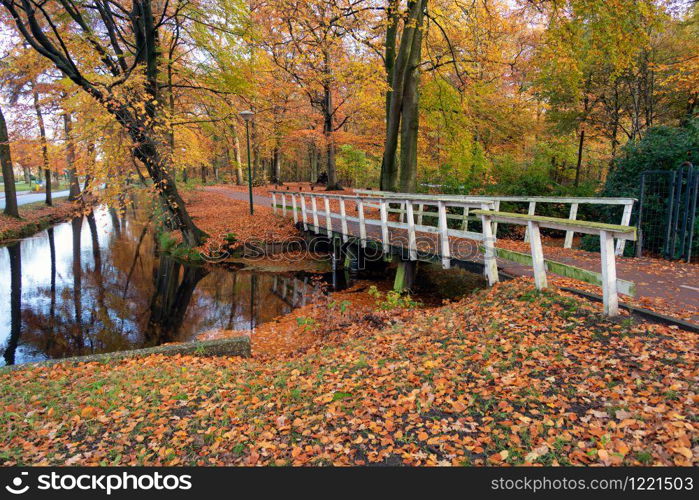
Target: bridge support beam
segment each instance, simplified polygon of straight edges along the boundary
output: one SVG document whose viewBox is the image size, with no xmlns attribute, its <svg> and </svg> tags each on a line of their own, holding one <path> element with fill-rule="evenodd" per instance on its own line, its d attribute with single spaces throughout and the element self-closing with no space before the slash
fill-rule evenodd
<svg viewBox="0 0 699 500">
<path fill-rule="evenodd" d="M 417 270 L 417 261 L 400 261 L 397 268 L 394 284 L 394 291 L 401 292 L 407 292 L 413 287 Z"/>
</svg>

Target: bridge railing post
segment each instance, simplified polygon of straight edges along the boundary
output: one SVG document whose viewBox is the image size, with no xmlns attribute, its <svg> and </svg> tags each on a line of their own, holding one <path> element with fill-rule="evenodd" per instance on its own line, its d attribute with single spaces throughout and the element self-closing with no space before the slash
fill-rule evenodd
<svg viewBox="0 0 699 500">
<path fill-rule="evenodd" d="M 293 212 L 294 222 L 296 224 L 298 224 L 298 210 L 296 196 L 295 194 L 291 194 L 292 208 Z"/>
<path fill-rule="evenodd" d="M 497 222 L 493 222 L 492 233 L 493 233 L 493 237 L 496 241 L 497 240 L 498 228 L 498 224 Z M 494 211 L 500 211 L 500 203 L 502 203 L 498 200 L 494 202 L 494 206 L 493 207 Z"/>
<path fill-rule="evenodd" d="M 463 212 L 462 231 L 468 231 L 468 220 L 470 213 L 470 207 L 464 205 Z"/>
<path fill-rule="evenodd" d="M 287 215 L 287 211 L 286 196 L 283 192 L 281 195 L 282 203 L 282 215 L 286 217 Z"/>
<path fill-rule="evenodd" d="M 277 212 L 276 193 L 272 192 L 272 210 L 275 215 Z"/>
<path fill-rule="evenodd" d="M 439 201 L 438 204 L 438 221 L 442 263 L 444 269 L 449 269 L 451 266 L 451 258 L 449 238 L 449 233 L 445 202 Z M 468 210 L 467 206 L 464 210 Z"/>
<path fill-rule="evenodd" d="M 618 315 L 618 300 L 617 277 L 615 261 L 615 252 L 613 235 L 606 231 L 600 231 L 601 264 L 603 295 L 604 313 L 608 316 L 614 316 Z"/>
<path fill-rule="evenodd" d="M 413 261 L 417 260 L 417 250 L 416 233 L 415 226 L 414 211 L 412 201 L 406 199 L 405 203 L 406 213 L 406 219 L 408 227 L 408 240 L 409 258 Z"/>
<path fill-rule="evenodd" d="M 303 226 L 304 231 L 308 231 L 307 216 L 307 211 L 305 197 L 303 194 L 300 194 L 301 203 L 301 207 Z"/>
<path fill-rule="evenodd" d="M 329 198 L 326 196 L 323 197 L 324 203 L 325 214 L 326 220 L 326 229 L 328 237 L 332 238 L 332 233 L 333 229 L 331 216 L 330 209 Z"/>
<path fill-rule="evenodd" d="M 533 201 L 529 203 L 528 211 L 528 215 L 532 216 L 535 215 L 536 209 L 536 202 Z M 528 243 L 530 240 L 529 231 L 528 226 L 525 233 L 524 243 Z"/>
<path fill-rule="evenodd" d="M 529 221 L 528 226 L 530 241 L 531 254 L 532 258 L 535 283 L 537 289 L 542 290 L 548 287 L 546 272 L 546 266 L 544 258 L 539 224 L 535 222 Z"/>
<path fill-rule="evenodd" d="M 564 244 L 564 249 L 571 249 L 572 247 L 575 232 L 571 230 L 566 232 Z M 569 216 L 569 220 L 577 220 L 577 217 L 579 205 L 576 203 L 572 203 Z"/>
<path fill-rule="evenodd" d="M 630 200 L 624 207 L 621 224 L 623 226 L 629 226 L 630 224 L 633 210 L 634 202 Z M 620 240 L 617 242 L 616 253 L 617 256 L 623 256 L 625 250 L 626 240 Z"/>
<path fill-rule="evenodd" d="M 341 225 L 341 229 L 343 242 L 347 242 L 349 238 L 349 234 L 347 222 L 345 199 L 344 197 L 340 197 L 340 207 Z"/>
<path fill-rule="evenodd" d="M 360 239 L 362 248 L 366 248 L 367 242 L 366 226 L 363 202 L 360 197 L 356 197 L 356 204 L 358 213 L 359 223 Z"/>
<path fill-rule="evenodd" d="M 319 234 L 320 233 L 320 229 L 319 225 L 318 216 L 317 204 L 316 195 L 310 195 L 311 197 L 312 213 L 314 229 L 315 234 Z"/>
<path fill-rule="evenodd" d="M 390 248 L 389 236 L 388 221 L 388 216 L 387 203 L 385 199 L 381 199 L 379 204 L 381 223 L 381 229 L 383 249 L 385 253 L 388 253 Z"/>
<path fill-rule="evenodd" d="M 489 286 L 495 285 L 499 280 L 496 257 L 495 240 L 493 232 L 493 217 L 486 215 L 481 215 L 483 242 L 485 248 L 484 265 L 485 276 Z M 485 211 L 489 211 L 491 207 L 487 204 L 482 204 L 481 209 Z"/>
</svg>

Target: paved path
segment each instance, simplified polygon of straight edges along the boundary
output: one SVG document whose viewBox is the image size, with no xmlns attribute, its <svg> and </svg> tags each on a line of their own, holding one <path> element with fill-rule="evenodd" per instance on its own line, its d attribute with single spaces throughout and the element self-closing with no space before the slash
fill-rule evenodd
<svg viewBox="0 0 699 500">
<path fill-rule="evenodd" d="M 631 281 L 636 284 L 638 302 L 669 316 L 677 317 L 699 324 L 699 265 L 682 263 L 649 258 L 617 258 L 617 274 L 620 279 Z M 546 258 L 592 271 L 600 272 L 600 254 L 549 246 L 545 246 Z M 458 239 L 459 246 L 454 246 L 455 240 L 451 239 L 453 257 L 482 263 L 483 259 L 475 241 Z M 533 276 L 532 268 L 498 258 L 498 266 L 504 271 L 512 275 Z M 248 201 L 248 193 L 219 187 L 204 188 L 234 199 Z M 425 250 L 434 249 L 434 253 L 438 253 L 438 241 L 436 236 L 419 233 L 419 239 L 426 246 Z M 501 246 L 526 253 L 530 251 L 527 243 L 504 241 Z M 254 204 L 271 207 L 271 197 L 254 195 Z M 407 237 L 398 230 L 390 228 L 390 239 L 407 242 Z M 368 236 L 380 240 L 380 231 L 379 226 L 367 226 Z M 358 235 L 359 231 L 356 223 L 349 221 L 348 228 L 350 233 Z M 662 309 L 666 303 L 667 310 Z M 325 221 L 320 221 L 321 227 Z"/>
<path fill-rule="evenodd" d="M 18 193 L 17 198 L 18 205 L 20 206 L 45 200 L 45 193 L 30 193 L 22 194 Z M 52 199 L 55 199 L 67 197 L 69 193 L 68 189 L 63 191 L 52 192 Z M 0 210 L 5 209 L 5 197 L 4 193 L 0 195 Z"/>
</svg>

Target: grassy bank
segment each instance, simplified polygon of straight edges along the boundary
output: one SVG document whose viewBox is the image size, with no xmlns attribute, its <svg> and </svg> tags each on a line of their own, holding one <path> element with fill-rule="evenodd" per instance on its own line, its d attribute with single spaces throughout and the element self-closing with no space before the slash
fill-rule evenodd
<svg viewBox="0 0 699 500">
<path fill-rule="evenodd" d="M 70 219 L 79 213 L 79 209 L 71 202 L 66 199 L 54 199 L 54 206 L 50 207 L 46 206 L 43 201 L 24 205 L 19 207 L 20 219 L 10 217 L 0 213 L 0 244 L 30 236 L 60 222 Z"/>
<path fill-rule="evenodd" d="M 143 360 L 26 369 L 0 376 L 2 464 L 317 464 L 550 464 L 605 465 L 696 464 L 699 433 L 696 415 L 697 336 L 681 330 L 624 319 L 612 322 L 601 316 L 598 307 L 553 291 L 539 294 L 528 280 L 520 279 L 437 309 L 378 310 L 353 317 L 351 324 L 328 331 L 325 325 L 339 321 L 301 324 L 318 339 L 301 351 L 282 357 L 258 356 L 251 359 L 182 357 L 170 359 L 156 356 Z M 334 310 L 340 317 L 352 311 Z"/>
</svg>

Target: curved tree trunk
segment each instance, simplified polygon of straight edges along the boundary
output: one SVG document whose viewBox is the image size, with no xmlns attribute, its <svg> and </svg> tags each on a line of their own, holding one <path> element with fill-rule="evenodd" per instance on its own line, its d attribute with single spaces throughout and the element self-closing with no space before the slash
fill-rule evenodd
<svg viewBox="0 0 699 500">
<path fill-rule="evenodd" d="M 95 68 L 90 69 L 90 73 L 81 71 L 76 63 L 78 55 L 70 52 L 59 31 L 52 34 L 60 43 L 63 50 L 57 50 L 55 42 L 42 31 L 44 19 L 53 22 L 66 11 L 57 8 L 58 15 L 48 12 L 40 5 L 23 1 L 19 9 L 18 3 L 7 0 L 0 1 L 10 14 L 21 35 L 32 48 L 53 63 L 55 67 L 104 107 L 128 133 L 133 144 L 134 154 L 145 166 L 164 207 L 168 210 L 175 226 L 182 234 L 185 245 L 198 246 L 203 243 L 205 235 L 193 222 L 176 187 L 169 158 L 162 131 L 167 129 L 160 113 L 159 57 L 161 52 L 158 33 L 161 23 L 155 19 L 152 0 L 134 0 L 130 2 L 131 10 L 123 15 L 128 21 L 133 37 L 134 52 L 133 67 L 143 68 L 143 96 L 138 98 L 144 109 L 135 111 L 132 100 L 133 96 L 125 96 L 88 79 Z M 130 62 L 125 58 L 117 40 L 112 40 L 109 46 L 101 45 L 93 51 L 104 64 L 100 68 L 126 81 L 131 79 Z M 85 22 L 88 6 L 71 2 L 71 16 L 82 21 L 76 24 L 77 33 L 90 37 L 93 29 Z M 116 15 L 106 7 L 99 12 L 107 25 L 114 26 Z M 105 56 L 111 48 L 113 54 Z M 44 165 L 48 167 L 47 154 Z M 51 198 L 47 192 L 47 201 Z"/>
</svg>

